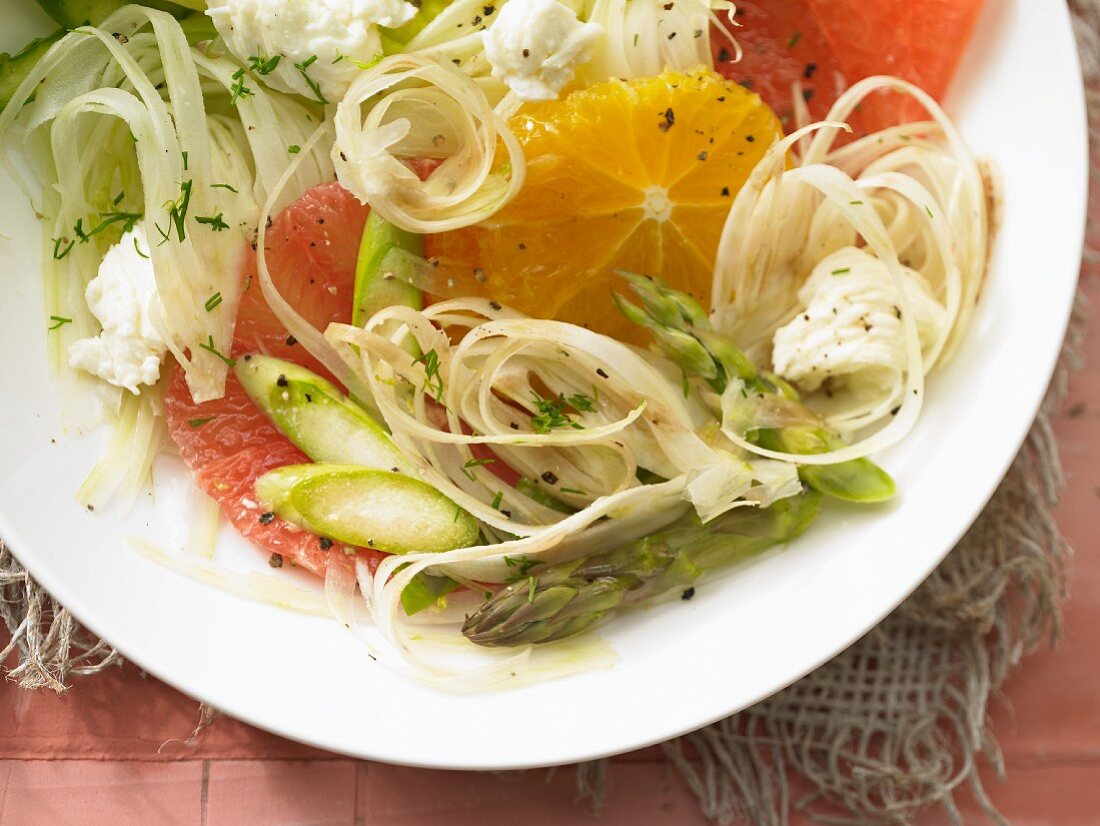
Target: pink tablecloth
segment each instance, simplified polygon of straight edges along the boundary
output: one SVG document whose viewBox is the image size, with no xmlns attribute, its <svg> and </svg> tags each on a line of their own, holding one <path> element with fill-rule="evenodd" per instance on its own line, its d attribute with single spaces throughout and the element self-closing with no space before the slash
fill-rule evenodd
<svg viewBox="0 0 1100 826">
<path fill-rule="evenodd" d="M 33 694 L 0 682 L 0 824 L 152 824 L 361 824 L 365 826 L 410 826 L 434 823 L 533 826 L 591 820 L 574 807 L 573 774 L 568 770 L 507 775 L 425 771 L 352 761 L 292 743 L 223 717 L 192 738 L 198 719 L 196 702 L 131 667 L 79 682 L 62 698 L 44 690 Z M 1057 651 L 1040 651 L 1014 676 L 993 711 L 994 729 L 1004 749 L 1009 774 L 1006 784 L 987 778 L 993 800 L 1017 826 L 1093 826 L 1100 822 L 1100 339 L 1095 328 L 1086 343 L 1087 368 L 1073 376 L 1070 398 L 1057 424 L 1068 481 L 1058 521 L 1076 551 L 1064 642 Z M 664 764 L 659 749 L 649 749 L 614 760 L 611 794 L 599 823 L 680 826 L 704 822 L 684 784 Z M 1100 266 L 1085 275 L 1085 291 L 1100 307 Z M 962 793 L 965 822 L 984 822 L 975 803 Z M 929 812 L 922 823 L 947 823 L 944 812 Z"/>
</svg>

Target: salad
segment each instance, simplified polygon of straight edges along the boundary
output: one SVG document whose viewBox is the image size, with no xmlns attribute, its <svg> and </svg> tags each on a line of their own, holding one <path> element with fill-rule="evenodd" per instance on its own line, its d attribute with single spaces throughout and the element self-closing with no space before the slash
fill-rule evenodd
<svg viewBox="0 0 1100 826">
<path fill-rule="evenodd" d="M 105 455 L 77 494 L 90 509 L 128 500 L 149 484 L 157 455 L 178 452 L 202 493 L 194 533 L 210 537 L 222 517 L 264 554 L 272 568 L 299 568 L 321 577 L 328 609 L 394 666 L 449 687 L 480 687 L 518 680 L 536 651 L 591 630 L 627 607 L 692 596 L 702 576 L 800 537 L 832 499 L 871 507 L 896 495 L 894 479 L 870 457 L 906 438 L 920 417 L 927 379 L 963 342 L 986 268 L 991 224 L 987 176 L 938 103 L 979 9 L 975 2 L 905 12 L 910 63 L 898 68 L 928 86 L 865 71 L 870 44 L 852 20 L 886 29 L 892 4 L 872 12 L 839 0 L 734 5 L 726 0 L 208 0 L 126 5 L 115 0 L 38 0 L 62 28 L 0 62 L 0 136 L 7 164 L 41 219 L 48 349 L 74 430 L 94 412 L 115 426 Z M 948 19 L 932 46 L 920 26 L 939 13 Z M 450 662 L 453 651 L 478 654 L 475 666 Z"/>
</svg>

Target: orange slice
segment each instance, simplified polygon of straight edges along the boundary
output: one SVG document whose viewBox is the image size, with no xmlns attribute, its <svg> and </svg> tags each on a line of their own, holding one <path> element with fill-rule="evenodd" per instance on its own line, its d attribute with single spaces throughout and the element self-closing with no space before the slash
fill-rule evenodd
<svg viewBox="0 0 1100 826">
<path fill-rule="evenodd" d="M 770 144 L 782 133 L 777 117 L 757 95 L 705 69 L 626 81 L 612 80 L 573 93 L 563 100 L 527 106 L 509 124 L 522 145 L 528 163 L 526 183 L 517 198 L 489 220 L 474 227 L 431 237 L 427 252 L 436 262 L 441 294 L 476 292 L 534 316 L 566 320 L 628 341 L 643 342 L 646 337 L 618 313 L 611 298 L 612 289 L 621 289 L 616 267 L 659 276 L 705 303 L 709 300 L 713 263 L 724 220 L 736 193 Z"/>
</svg>

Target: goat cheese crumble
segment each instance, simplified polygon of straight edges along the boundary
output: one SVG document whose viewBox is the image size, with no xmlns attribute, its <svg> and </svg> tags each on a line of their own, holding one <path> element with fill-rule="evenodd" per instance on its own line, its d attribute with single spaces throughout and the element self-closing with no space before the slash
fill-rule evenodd
<svg viewBox="0 0 1100 826">
<path fill-rule="evenodd" d="M 562 87 L 573 79 L 577 66 L 590 60 L 593 47 L 605 30 L 596 23 L 582 23 L 572 10 L 556 0 L 509 0 L 500 10 L 494 24 L 482 34 L 485 53 L 492 67 L 493 76 L 504 83 L 522 101 L 556 100 Z"/>
<path fill-rule="evenodd" d="M 69 349 L 69 365 L 88 372 L 111 384 L 139 394 L 141 385 L 153 385 L 159 379 L 161 363 L 167 350 L 165 341 L 152 323 L 153 314 L 161 312 L 152 263 L 148 256 L 149 248 L 144 228 L 139 224 L 107 252 L 96 275 L 87 286 L 85 295 L 90 310 L 103 327 L 99 335 L 74 342 Z"/>
<path fill-rule="evenodd" d="M 274 66 L 265 66 L 264 81 L 273 88 L 323 102 L 339 102 L 364 65 L 381 54 L 382 48 L 378 27 L 400 27 L 416 16 L 417 7 L 402 0 L 209 0 L 207 12 L 230 52 L 246 65 L 255 57 L 262 61 L 278 58 Z"/>
<path fill-rule="evenodd" d="M 894 284 L 884 263 L 861 249 L 850 247 L 837 251 L 820 262 L 797 294 L 804 310 L 775 332 L 773 340 L 773 362 L 776 373 L 808 393 L 817 390 L 828 380 L 833 387 L 843 385 L 854 392 L 888 390 L 900 386 L 907 365 L 900 306 Z M 935 300 L 925 279 L 915 270 L 904 268 L 907 296 L 923 349 L 937 339 L 947 322 L 945 309 Z"/>
</svg>

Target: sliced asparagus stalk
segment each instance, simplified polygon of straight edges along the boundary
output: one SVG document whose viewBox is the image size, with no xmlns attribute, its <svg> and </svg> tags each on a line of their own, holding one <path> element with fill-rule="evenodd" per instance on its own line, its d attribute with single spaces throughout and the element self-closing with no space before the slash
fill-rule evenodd
<svg viewBox="0 0 1100 826">
<path fill-rule="evenodd" d="M 358 467 L 329 464 L 300 464 L 277 468 L 263 475 L 256 481 L 255 491 L 264 508 L 299 526 L 307 527 L 307 521 L 291 502 L 291 492 L 298 483 L 306 479 L 333 473 L 352 473 L 363 469 Z M 401 601 L 406 614 L 411 616 L 435 604 L 439 599 L 457 588 L 458 584 L 449 578 L 421 572 L 402 590 Z"/>
<path fill-rule="evenodd" d="M 804 465 L 799 468 L 800 479 L 809 486 L 837 499 L 858 503 L 882 502 L 891 498 L 897 493 L 894 480 L 870 459 L 862 458 L 831 465 Z M 844 444 L 838 437 L 823 427 L 807 426 L 790 426 L 782 428 L 756 430 L 749 436 L 755 443 L 767 449 L 798 454 L 820 453 L 840 448 Z"/>
<path fill-rule="evenodd" d="M 420 309 L 423 305 L 423 294 L 398 273 L 388 272 L 383 263 L 389 253 L 395 249 L 402 249 L 418 256 L 423 254 L 423 237 L 403 230 L 390 223 L 376 213 L 371 211 L 366 220 L 357 258 L 352 324 L 362 326 L 372 315 L 385 307 L 399 305 Z"/>
<path fill-rule="evenodd" d="M 350 472 L 363 469 L 358 466 L 320 463 L 289 465 L 276 468 L 264 474 L 255 481 L 254 489 L 257 497 L 264 508 L 295 524 L 302 525 L 302 517 L 293 507 L 291 500 L 291 492 L 298 483 L 308 478 L 335 472 Z"/>
<path fill-rule="evenodd" d="M 764 510 L 752 507 L 735 508 L 704 526 L 693 512 L 666 529 L 601 554 L 530 572 L 492 596 L 464 623 L 463 634 L 475 644 L 493 647 L 546 643 L 577 634 L 619 610 L 675 589 L 689 589 L 702 573 L 798 537 L 813 521 L 818 513 L 821 495 L 812 489 L 796 497 L 780 500 Z"/>
<path fill-rule="evenodd" d="M 329 466 L 326 471 L 316 469 L 306 473 L 290 488 L 289 496 L 280 503 L 272 502 L 276 514 L 316 534 L 336 541 L 396 554 L 419 552 L 439 552 L 468 546 L 477 540 L 479 529 L 477 521 L 437 490 L 424 482 L 392 472 Z M 265 488 L 278 487 L 279 482 L 265 483 Z"/>
<path fill-rule="evenodd" d="M 722 394 L 731 378 L 740 378 L 751 392 L 779 397 L 787 413 L 805 413 L 805 424 L 773 429 L 758 429 L 750 432 L 748 438 L 764 448 L 804 455 L 827 452 L 844 444 L 839 436 L 828 428 L 813 411 L 801 404 L 797 391 L 788 383 L 776 375 L 758 370 L 748 357 L 729 340 L 714 332 L 702 307 L 689 296 L 671 288 L 661 280 L 619 271 L 643 304 L 640 308 L 616 293 L 614 298 L 618 307 L 630 320 L 651 331 L 659 348 L 687 374 L 704 378 L 717 393 Z M 864 458 L 831 465 L 799 466 L 799 477 L 805 484 L 832 497 L 854 502 L 879 502 L 891 498 L 896 492 L 895 483 L 889 475 L 869 459 Z"/>
<path fill-rule="evenodd" d="M 379 423 L 347 397 L 332 383 L 305 368 L 288 361 L 253 353 L 238 360 L 234 371 L 248 395 L 269 417 L 277 427 L 313 460 L 319 462 L 336 462 L 381 470 L 410 472 L 412 468 L 409 461 L 390 439 Z"/>
<path fill-rule="evenodd" d="M 299 482 L 332 473 L 350 474 L 365 467 L 385 471 L 409 472 L 409 463 L 373 418 L 346 397 L 330 382 L 298 365 L 266 356 L 254 355 L 237 361 L 236 372 L 246 391 L 283 433 L 319 464 L 285 466 L 269 472 L 256 481 L 255 490 L 258 497 L 269 509 L 285 519 L 322 535 L 356 544 L 364 544 L 314 526 L 295 506 L 292 494 Z M 403 593 L 402 599 L 406 612 L 412 614 L 427 607 L 438 598 L 458 586 L 450 578 L 417 575 Z M 460 522 L 465 526 L 474 520 L 463 511 Z M 390 515 L 395 523 L 402 517 L 396 513 Z M 451 506 L 451 521 L 458 506 Z M 335 460 L 349 464 L 324 464 Z M 391 549 L 375 544 L 380 551 Z"/>
</svg>

